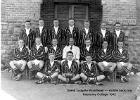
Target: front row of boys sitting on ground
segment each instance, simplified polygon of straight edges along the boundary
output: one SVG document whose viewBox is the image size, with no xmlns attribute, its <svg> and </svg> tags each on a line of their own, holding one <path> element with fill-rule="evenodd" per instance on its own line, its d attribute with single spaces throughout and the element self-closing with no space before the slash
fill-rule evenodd
<svg viewBox="0 0 140 100">
<path fill-rule="evenodd" d="M 103 42 L 102 49 L 95 53 L 96 61 L 92 60 L 93 55 L 87 53 L 85 57 L 86 61 L 81 61 L 81 64 L 80 62 L 72 58 L 74 58 L 74 54 L 71 50 L 66 53 L 66 57 L 65 59 L 61 61 L 55 60 L 55 56 L 56 56 L 54 52 L 49 53 L 48 56 L 49 60 L 45 60 L 46 56 L 45 50 L 43 46 L 42 45 L 40 38 L 37 37 L 35 40 L 35 44 L 33 48 L 29 51 L 24 45 L 24 41 L 21 39 L 19 39 L 18 44 L 18 48 L 15 49 L 14 54 L 14 60 L 10 61 L 10 65 L 13 71 L 15 80 L 20 80 L 23 72 L 27 64 L 30 73 L 31 75 L 32 76 L 38 79 L 35 83 L 40 84 L 46 82 L 51 82 L 56 79 L 64 83 L 90 83 L 98 85 L 102 85 L 101 81 L 106 78 L 110 80 L 113 77 L 110 77 L 115 70 L 120 74 L 120 81 L 123 82 L 127 82 L 128 80 L 127 76 L 130 72 L 133 65 L 128 62 L 128 52 L 123 46 L 123 42 L 119 41 L 118 43 L 118 47 L 114 50 L 108 48 L 108 43 L 105 41 Z"/>
</svg>

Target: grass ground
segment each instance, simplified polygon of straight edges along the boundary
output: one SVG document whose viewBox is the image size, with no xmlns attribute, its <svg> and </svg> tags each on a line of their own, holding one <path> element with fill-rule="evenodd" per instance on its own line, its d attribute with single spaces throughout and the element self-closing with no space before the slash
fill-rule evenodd
<svg viewBox="0 0 140 100">
<path fill-rule="evenodd" d="M 20 81 L 15 81 L 10 78 L 10 73 L 6 72 L 1 72 L 1 84 L 2 90 L 9 94 L 17 100 L 134 100 L 134 93 L 136 88 L 140 83 L 140 77 L 136 76 L 136 75 L 131 77 L 129 83 L 124 83 L 114 82 L 116 83 L 110 82 L 104 82 L 104 86 L 87 85 L 69 84 L 56 84 L 58 85 L 50 84 L 39 84 L 41 85 L 35 84 L 33 80 L 27 80 L 24 79 Z M 114 92 L 115 90 L 117 92 Z M 110 93 L 109 91 L 110 89 Z M 5 100 L 4 98 L 3 100 Z M 114 88 L 114 91 L 113 90 Z"/>
</svg>

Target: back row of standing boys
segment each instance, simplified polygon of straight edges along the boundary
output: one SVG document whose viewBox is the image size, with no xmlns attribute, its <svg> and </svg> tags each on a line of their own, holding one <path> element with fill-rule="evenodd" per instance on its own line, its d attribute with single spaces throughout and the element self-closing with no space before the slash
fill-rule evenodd
<svg viewBox="0 0 140 100">
<path fill-rule="evenodd" d="M 113 32 L 110 32 L 106 27 L 106 22 L 101 23 L 101 27 L 100 31 L 96 32 L 90 27 L 89 21 L 84 21 L 84 28 L 81 30 L 74 26 L 74 20 L 70 18 L 68 22 L 69 24 L 68 28 L 63 29 L 59 26 L 59 22 L 56 18 L 53 22 L 54 26 L 50 29 L 45 28 L 44 21 L 40 18 L 38 27 L 36 30 L 32 30 L 30 21 L 25 21 L 25 27 L 20 34 L 17 48 L 15 48 L 14 55 L 14 60 L 10 61 L 10 65 L 14 73 L 14 80 L 20 80 L 26 65 L 27 65 L 30 71 L 31 76 L 38 77 L 36 83 L 40 84 L 46 82 L 51 82 L 56 78 L 66 83 L 74 83 L 80 80 L 80 82 L 85 83 L 101 84 L 101 82 L 104 78 L 111 79 L 111 75 L 116 69 L 120 75 L 120 82 L 127 82 L 128 80 L 127 76 L 131 70 L 132 66 L 128 61 L 128 51 L 124 45 L 125 41 L 125 33 L 121 30 L 121 26 L 119 22 L 115 23 L 115 27 Z"/>
</svg>

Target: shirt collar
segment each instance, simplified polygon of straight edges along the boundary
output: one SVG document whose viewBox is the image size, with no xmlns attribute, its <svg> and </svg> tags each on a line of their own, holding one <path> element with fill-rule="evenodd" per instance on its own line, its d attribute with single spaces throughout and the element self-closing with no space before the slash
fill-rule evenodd
<svg viewBox="0 0 140 100">
<path fill-rule="evenodd" d="M 73 26 L 69 26 L 69 28 L 74 28 L 74 24 Z"/>
<path fill-rule="evenodd" d="M 101 31 L 106 31 L 106 29 L 102 29 L 101 27 Z"/>
<path fill-rule="evenodd" d="M 68 62 L 72 62 L 74 60 L 67 60 Z"/>
<path fill-rule="evenodd" d="M 24 47 L 19 47 L 20 50 L 24 49 L 22 48 Z"/>
<path fill-rule="evenodd" d="M 30 30 L 30 27 L 29 29 L 25 28 L 25 30 Z"/>
<path fill-rule="evenodd" d="M 115 28 L 115 31 L 120 32 L 122 30 L 116 30 Z"/>
<path fill-rule="evenodd" d="M 88 46 L 85 47 L 87 48 L 88 47 L 92 47 L 90 45 Z"/>
<path fill-rule="evenodd" d="M 85 30 L 89 30 L 89 28 L 84 28 Z"/>
<path fill-rule="evenodd" d="M 39 47 L 43 45 L 41 43 L 40 45 L 36 45 L 36 47 Z"/>
<path fill-rule="evenodd" d="M 39 28 L 43 28 L 45 26 L 39 26 Z"/>
<path fill-rule="evenodd" d="M 59 27 L 60 26 L 56 27 L 54 25 L 54 29 L 58 29 Z"/>
</svg>

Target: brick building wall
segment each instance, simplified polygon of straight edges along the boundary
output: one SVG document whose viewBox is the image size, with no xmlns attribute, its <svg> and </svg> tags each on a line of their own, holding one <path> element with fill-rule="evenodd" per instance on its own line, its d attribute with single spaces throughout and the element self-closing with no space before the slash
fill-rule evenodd
<svg viewBox="0 0 140 100">
<path fill-rule="evenodd" d="M 24 24 L 25 20 L 30 19 L 32 19 L 32 25 L 33 27 L 36 23 L 36 19 L 37 21 L 40 17 L 40 6 L 41 0 L 2 0 L 1 3 L 1 12 L 2 10 L 1 17 L 1 35 L 1 59 L 2 63 L 9 61 L 11 57 L 11 53 L 15 47 L 17 42 L 18 37 L 21 30 L 24 26 Z"/>
<path fill-rule="evenodd" d="M 32 23 L 32 27 L 36 27 L 36 22 L 40 17 L 45 17 L 46 19 L 46 26 L 50 26 L 54 17 L 54 5 L 53 0 L 2 0 L 1 5 L 2 10 L 1 17 L 1 24 L 2 28 L 1 33 L 1 54 L 2 62 L 8 62 L 10 58 L 11 52 L 15 46 L 17 39 L 21 29 L 22 28 L 24 27 L 24 21 L 28 19 L 31 19 Z M 71 2 L 73 1 L 80 2 L 80 1 L 89 2 L 90 6 L 88 7 L 90 8 L 89 13 L 89 17 L 92 26 L 96 26 L 95 21 L 101 22 L 101 18 L 106 21 L 112 24 L 116 21 L 121 21 L 119 22 L 123 23 L 124 27 L 129 38 L 128 37 L 129 47 L 130 57 L 130 61 L 136 64 L 140 64 L 140 0 L 102 0 L 102 6 L 100 0 L 90 0 L 90 3 L 89 0 L 67 0 Z M 104 12 L 102 14 L 101 10 L 102 11 Z"/>
</svg>

